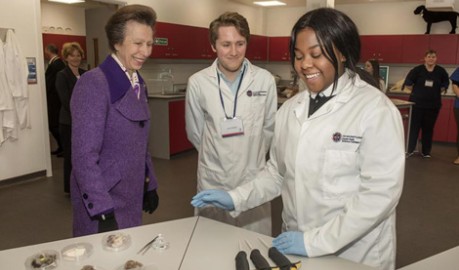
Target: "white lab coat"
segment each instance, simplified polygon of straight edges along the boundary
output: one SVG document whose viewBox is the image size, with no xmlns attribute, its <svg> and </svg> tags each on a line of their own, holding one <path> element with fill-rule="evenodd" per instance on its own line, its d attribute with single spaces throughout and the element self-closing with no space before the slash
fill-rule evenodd
<svg viewBox="0 0 459 270">
<path fill-rule="evenodd" d="M 13 99 L 8 87 L 6 76 L 5 64 L 4 45 L 3 41 L 0 38 L 0 111 L 9 110 L 13 110 L 14 106 Z"/>
<path fill-rule="evenodd" d="M 7 140 L 9 138 L 13 139 L 17 138 L 17 130 L 15 105 L 7 79 L 6 74 L 7 72 L 5 50 L 5 45 L 1 39 L 0 42 L 0 104 L 0 144 Z"/>
<path fill-rule="evenodd" d="M 19 42 L 18 42 L 13 31 L 9 29 L 6 35 L 6 41 L 4 46 L 5 60 L 5 67 L 7 83 L 11 94 L 13 98 L 15 107 L 15 112 L 19 126 L 22 128 L 31 128 L 28 104 L 28 91 L 27 82 L 28 70 L 26 58 L 24 56 L 21 51 Z M 17 129 L 16 125 L 13 129 Z M 13 130 L 13 134 L 17 132 Z"/>
<path fill-rule="evenodd" d="M 266 156 L 273 136 L 275 115 L 277 108 L 277 91 L 274 78 L 269 72 L 253 65 L 247 60 L 247 65 L 238 94 L 236 117 L 243 120 L 244 135 L 222 138 L 221 123 L 225 116 L 219 94 L 217 78 L 217 59 L 211 66 L 196 73 L 189 78 L 186 94 L 186 129 L 188 138 L 199 152 L 197 190 L 214 189 L 230 190 L 253 179 L 266 163 Z M 199 214 L 261 233 L 271 235 L 271 213 L 269 203 L 258 208 L 235 219 L 223 211 L 213 207 L 202 209 Z M 226 110 L 228 117 L 233 115 L 234 95 L 222 79 L 220 86 Z"/>
<path fill-rule="evenodd" d="M 7 85 L 5 73 L 5 63 L 4 50 L 3 52 L 4 46 L 3 42 L 0 38 L 0 146 L 5 140 L 5 138 L 3 134 L 3 121 L 4 111 L 7 110 L 11 110 L 13 109 L 13 105 L 12 98 L 10 98 L 9 91 L 7 91 Z"/>
<path fill-rule="evenodd" d="M 395 218 L 395 209 L 401 195 L 404 175 L 404 133 L 400 112 L 382 92 L 364 82 L 357 75 L 354 84 L 346 72 L 339 80 L 335 98 L 331 99 L 308 118 L 309 98 L 308 91 L 301 92 L 283 105 L 277 113 L 275 131 L 268 164 L 255 180 L 230 192 L 235 204 L 235 212 L 243 211 L 272 199 L 282 193 L 283 207 L 283 231 L 304 231 L 304 242 L 308 256 L 315 257 L 330 254 L 385 270 L 394 269 L 396 249 Z"/>
</svg>

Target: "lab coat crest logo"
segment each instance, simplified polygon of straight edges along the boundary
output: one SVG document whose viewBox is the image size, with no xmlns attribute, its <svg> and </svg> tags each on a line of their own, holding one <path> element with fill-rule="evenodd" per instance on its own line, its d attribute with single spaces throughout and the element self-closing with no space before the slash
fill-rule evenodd
<svg viewBox="0 0 459 270">
<path fill-rule="evenodd" d="M 337 132 L 333 134 L 332 138 L 334 142 L 339 142 L 341 141 L 341 137 L 342 137 L 341 133 Z"/>
</svg>

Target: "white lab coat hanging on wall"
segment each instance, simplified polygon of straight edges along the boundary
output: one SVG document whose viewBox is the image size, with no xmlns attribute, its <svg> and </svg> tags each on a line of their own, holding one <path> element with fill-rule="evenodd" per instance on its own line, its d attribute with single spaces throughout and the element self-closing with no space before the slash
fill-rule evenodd
<svg viewBox="0 0 459 270">
<path fill-rule="evenodd" d="M 0 39 L 0 146 L 6 139 L 3 133 L 3 127 L 4 129 L 3 120 L 5 111 L 13 111 L 14 105 L 12 97 L 7 85 L 5 70 L 4 42 Z"/>
<path fill-rule="evenodd" d="M 5 60 L 5 65 L 6 77 L 10 92 L 13 97 L 14 103 L 15 103 L 17 120 L 20 128 L 30 128 L 30 118 L 28 104 L 28 94 L 27 79 L 28 73 L 27 62 L 21 51 L 19 44 L 13 31 L 9 29 L 6 35 L 6 41 L 4 46 Z"/>
</svg>

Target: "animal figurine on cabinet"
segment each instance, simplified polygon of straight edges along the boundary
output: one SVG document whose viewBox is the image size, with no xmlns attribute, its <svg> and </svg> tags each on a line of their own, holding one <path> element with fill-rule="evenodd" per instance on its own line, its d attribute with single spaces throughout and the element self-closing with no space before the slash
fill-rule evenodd
<svg viewBox="0 0 459 270">
<path fill-rule="evenodd" d="M 424 20 L 427 24 L 427 29 L 425 34 L 429 34 L 430 32 L 432 23 L 434 23 L 444 21 L 449 21 L 451 25 L 452 29 L 451 28 L 450 34 L 454 34 L 456 33 L 457 23 L 457 18 L 459 15 L 459 13 L 454 11 L 442 12 L 436 12 L 427 10 L 425 6 L 424 5 L 420 5 L 414 10 L 414 14 L 419 15 L 420 13 Z"/>
</svg>

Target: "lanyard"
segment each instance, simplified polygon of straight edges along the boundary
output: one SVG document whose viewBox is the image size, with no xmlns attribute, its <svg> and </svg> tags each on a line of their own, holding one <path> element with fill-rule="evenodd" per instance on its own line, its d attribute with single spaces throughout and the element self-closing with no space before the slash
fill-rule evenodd
<svg viewBox="0 0 459 270">
<path fill-rule="evenodd" d="M 244 66 L 240 79 L 238 85 L 235 95 L 234 105 L 233 110 L 233 115 L 234 116 L 230 117 L 226 114 L 226 111 L 222 94 L 220 86 L 220 76 L 218 71 L 217 70 L 218 86 L 219 91 L 220 99 L 225 116 L 226 119 L 234 119 L 236 115 L 237 99 L 239 90 L 244 76 L 245 70 L 245 66 Z"/>
</svg>

